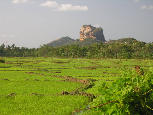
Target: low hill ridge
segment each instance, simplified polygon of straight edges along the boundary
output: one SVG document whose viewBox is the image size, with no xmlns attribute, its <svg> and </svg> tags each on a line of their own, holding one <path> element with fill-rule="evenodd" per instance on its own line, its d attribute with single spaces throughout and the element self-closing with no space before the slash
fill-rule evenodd
<svg viewBox="0 0 153 115">
<path fill-rule="evenodd" d="M 47 44 L 49 46 L 56 47 L 68 45 L 73 44 L 75 40 L 67 36 L 65 37 L 63 37 L 53 41 Z"/>
</svg>

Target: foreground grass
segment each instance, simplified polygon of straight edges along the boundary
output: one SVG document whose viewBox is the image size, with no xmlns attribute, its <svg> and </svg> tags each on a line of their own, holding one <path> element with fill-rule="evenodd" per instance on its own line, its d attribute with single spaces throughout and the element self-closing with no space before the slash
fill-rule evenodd
<svg viewBox="0 0 153 115">
<path fill-rule="evenodd" d="M 118 79 L 121 75 L 121 71 L 126 68 L 131 69 L 136 65 L 142 66 L 145 72 L 153 67 L 153 60 L 137 60 L 133 59 L 129 60 L 105 59 L 68 59 L 46 58 L 6 58 L 6 63 L 0 63 L 0 115 L 36 115 L 36 114 L 40 115 L 44 114 L 53 115 L 65 115 L 72 114 L 73 111 L 82 108 L 86 108 L 89 102 L 88 97 L 77 95 L 60 95 L 64 91 L 73 91 L 78 88 L 82 86 L 82 84 L 74 82 L 63 81 L 61 77 L 68 76 L 77 78 L 82 79 L 95 79 L 99 81 L 94 83 L 96 84 L 101 81 L 109 81 Z M 99 111 L 95 112 L 95 111 L 90 110 L 82 112 L 85 114 L 97 115 L 102 113 Z M 91 89 L 89 89 L 86 91 L 99 96 L 98 92 Z M 78 113 L 82 114 L 81 112 Z"/>
<path fill-rule="evenodd" d="M 29 74 L 25 72 L 21 71 L 6 71 L 9 70 L 15 70 L 15 69 L 19 70 L 23 70 L 23 68 L 15 68 L 13 65 L 11 68 L 7 69 L 5 67 L 5 71 L 0 71 L 0 115 L 36 115 L 48 114 L 50 115 L 71 114 L 72 111 L 81 107 L 85 106 L 88 101 L 88 98 L 81 96 L 77 96 L 61 95 L 62 91 L 72 91 L 77 88 L 81 86 L 81 84 L 77 83 L 69 82 L 65 82 L 60 78 L 53 77 L 34 74 Z"/>
</svg>

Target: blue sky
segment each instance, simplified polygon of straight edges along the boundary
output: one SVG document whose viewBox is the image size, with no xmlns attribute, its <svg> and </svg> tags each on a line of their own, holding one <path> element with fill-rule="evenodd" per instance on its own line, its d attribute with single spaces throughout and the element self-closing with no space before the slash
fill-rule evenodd
<svg viewBox="0 0 153 115">
<path fill-rule="evenodd" d="M 79 38 L 79 31 L 81 26 L 85 24 L 90 24 L 94 26 L 100 26 L 104 29 L 104 33 L 107 40 L 111 39 L 115 39 L 127 37 L 133 37 L 141 41 L 149 42 L 153 42 L 153 0 L 0 0 L 0 44 L 4 43 L 7 44 L 11 44 L 15 43 L 17 46 L 32 47 L 38 47 L 43 44 L 50 42 L 63 36 L 69 36 L 75 39 Z"/>
</svg>

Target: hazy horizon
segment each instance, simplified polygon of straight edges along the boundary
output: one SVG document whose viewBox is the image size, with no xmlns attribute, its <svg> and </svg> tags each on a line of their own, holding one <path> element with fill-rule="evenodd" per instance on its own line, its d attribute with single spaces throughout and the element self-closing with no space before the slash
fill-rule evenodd
<svg viewBox="0 0 153 115">
<path fill-rule="evenodd" d="M 39 47 L 39 46 L 50 42 L 64 36 L 68 36 L 74 39 L 79 38 L 79 31 L 82 25 L 89 24 L 102 27 L 104 29 L 104 33 L 106 40 L 113 40 L 128 37 L 132 37 L 138 40 L 146 42 L 153 42 L 153 0 L 93 0 L 1 0 L 0 3 L 0 44 L 4 43 L 7 44 L 16 44 L 17 46 L 30 47 Z"/>
</svg>

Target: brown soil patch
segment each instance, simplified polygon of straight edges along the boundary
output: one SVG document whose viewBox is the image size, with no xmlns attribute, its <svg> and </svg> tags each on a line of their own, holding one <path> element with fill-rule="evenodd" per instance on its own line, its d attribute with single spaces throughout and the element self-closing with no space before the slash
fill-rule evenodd
<svg viewBox="0 0 153 115">
<path fill-rule="evenodd" d="M 34 79 L 34 81 L 41 81 L 38 79 Z"/>
<path fill-rule="evenodd" d="M 10 81 L 10 80 L 6 78 L 2 80 L 9 81 Z"/>
<path fill-rule="evenodd" d="M 84 80 L 76 78 L 75 78 L 68 76 L 63 76 L 65 77 L 60 77 L 66 79 L 64 81 L 77 82 L 83 84 L 89 84 L 89 81 L 88 80 Z"/>
<path fill-rule="evenodd" d="M 57 73 L 62 73 L 60 72 L 54 72 Z"/>
<path fill-rule="evenodd" d="M 31 94 L 31 95 L 40 96 L 44 96 L 44 94 L 32 93 Z"/>
<path fill-rule="evenodd" d="M 29 74 L 34 74 L 34 72 L 25 72 Z"/>
<path fill-rule="evenodd" d="M 6 96 L 8 97 L 12 97 L 16 96 L 16 93 L 11 93 Z"/>
<path fill-rule="evenodd" d="M 62 91 L 61 95 L 77 95 L 89 97 L 93 99 L 96 97 L 92 94 L 84 92 L 74 91 L 70 92 L 64 91 Z"/>
</svg>

